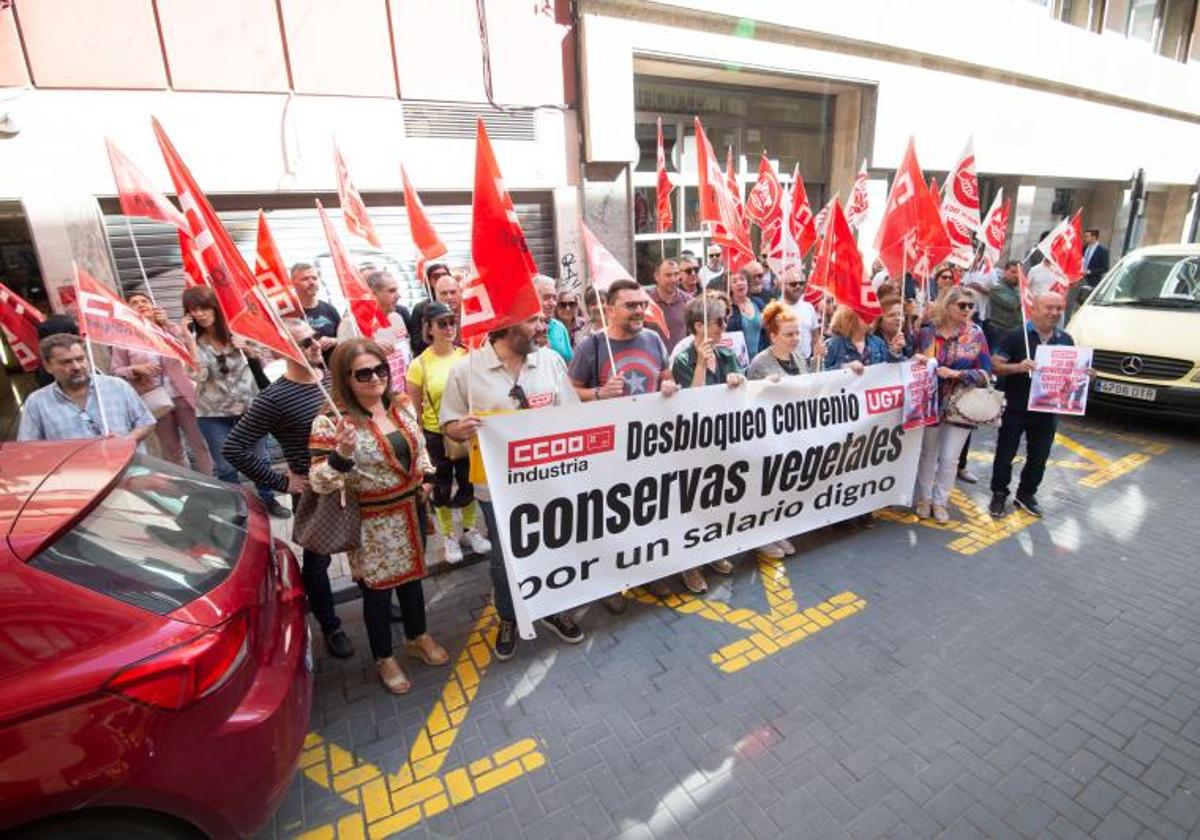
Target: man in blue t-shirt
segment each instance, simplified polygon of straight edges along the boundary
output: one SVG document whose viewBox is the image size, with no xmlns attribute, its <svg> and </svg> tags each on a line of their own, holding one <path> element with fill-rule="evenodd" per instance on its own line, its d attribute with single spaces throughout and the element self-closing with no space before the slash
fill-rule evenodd
<svg viewBox="0 0 1200 840">
<path fill-rule="evenodd" d="M 320 346 L 323 355 L 327 360 L 337 342 L 336 337 L 341 318 L 336 309 L 328 302 L 319 300 L 320 281 L 318 270 L 313 264 L 301 262 L 293 265 L 290 270 L 291 281 L 304 312 L 305 319 L 312 328 Z"/>
<path fill-rule="evenodd" d="M 1072 337 L 1057 326 L 1064 310 L 1065 302 L 1060 294 L 1045 292 L 1036 297 L 1031 320 L 1005 334 L 991 354 L 994 373 L 1002 377 L 1001 386 L 1006 395 L 1006 404 L 998 433 L 991 480 L 992 499 L 989 506 L 989 514 L 995 518 L 1005 516 L 1005 505 L 1012 474 L 1012 462 L 1019 448 L 1022 435 L 1026 438 L 1026 463 L 1021 473 L 1014 501 L 1016 506 L 1039 518 L 1043 515 L 1035 498 L 1056 433 L 1058 414 L 1027 410 L 1031 382 L 1030 373 L 1035 367 L 1033 357 L 1040 345 L 1074 345 Z M 1026 350 L 1026 335 L 1028 339 L 1028 354 Z"/>
</svg>

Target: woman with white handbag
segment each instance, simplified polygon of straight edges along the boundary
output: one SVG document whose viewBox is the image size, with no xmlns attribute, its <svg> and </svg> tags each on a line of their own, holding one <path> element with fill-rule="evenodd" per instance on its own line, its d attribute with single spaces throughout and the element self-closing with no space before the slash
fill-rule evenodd
<svg viewBox="0 0 1200 840">
<path fill-rule="evenodd" d="M 949 523 L 948 498 L 956 477 L 959 455 L 972 428 L 996 422 L 1003 408 L 1003 396 L 991 387 L 991 361 L 987 341 L 980 327 L 973 322 L 972 315 L 975 304 L 971 293 L 960 286 L 952 286 L 942 292 L 932 308 L 930 323 L 921 329 L 916 340 L 916 353 L 938 361 L 940 423 L 925 428 L 914 496 L 914 511 L 920 518 L 932 518 L 939 523 Z"/>
<path fill-rule="evenodd" d="M 213 460 L 199 426 L 195 409 L 196 387 L 179 360 L 146 352 L 115 348 L 111 352 L 112 373 L 130 382 L 157 421 L 155 433 L 163 458 L 186 468 L 191 468 L 182 441 L 185 437 L 195 459 L 195 469 L 207 475 L 213 472 Z M 142 292 L 132 292 L 125 300 L 138 314 L 174 335 L 178 333 L 162 309 L 154 306 L 150 298 Z"/>
</svg>

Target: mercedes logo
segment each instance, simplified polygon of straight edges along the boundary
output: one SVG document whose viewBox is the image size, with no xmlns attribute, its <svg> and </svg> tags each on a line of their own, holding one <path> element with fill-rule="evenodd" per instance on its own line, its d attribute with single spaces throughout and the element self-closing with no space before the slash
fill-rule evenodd
<svg viewBox="0 0 1200 840">
<path fill-rule="evenodd" d="M 1122 373 L 1131 376 L 1135 376 L 1141 373 L 1144 366 L 1143 361 L 1140 357 L 1131 355 L 1123 358 L 1120 363 L 1120 369 Z"/>
</svg>

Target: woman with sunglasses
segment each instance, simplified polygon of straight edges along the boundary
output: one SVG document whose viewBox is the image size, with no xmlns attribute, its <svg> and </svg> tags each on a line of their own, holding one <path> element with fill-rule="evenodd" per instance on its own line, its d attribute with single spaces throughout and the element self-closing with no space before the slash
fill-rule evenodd
<svg viewBox="0 0 1200 840">
<path fill-rule="evenodd" d="M 959 286 L 949 286 L 939 297 L 932 309 L 930 323 L 919 332 L 916 341 L 916 352 L 930 358 L 936 358 L 939 383 L 939 403 L 943 412 L 951 395 L 960 388 L 987 386 L 990 377 L 991 361 L 987 341 L 980 327 L 971 320 L 975 304 L 969 291 Z M 947 422 L 944 417 L 939 424 L 925 427 L 916 485 L 914 510 L 919 517 L 928 518 L 931 513 L 937 523 L 949 522 L 948 498 L 956 477 L 960 454 L 971 432 L 971 428 Z"/>
<path fill-rule="evenodd" d="M 258 358 L 256 352 L 233 337 L 219 308 L 215 294 L 209 287 L 189 287 L 183 291 L 182 304 L 185 314 L 180 332 L 197 363 L 196 370 L 188 373 L 197 385 L 195 408 L 198 423 L 214 464 L 214 474 L 219 480 L 234 483 L 239 481 L 238 472 L 221 453 L 224 441 L 260 389 L 248 363 L 248 358 Z M 279 518 L 288 518 L 292 514 L 276 500 L 273 488 L 257 484 L 258 493 L 270 515 Z M 259 455 L 266 456 L 265 438 L 260 444 Z"/>
<path fill-rule="evenodd" d="M 463 529 L 461 541 L 471 553 L 487 555 L 492 545 L 476 529 L 477 508 L 473 497 L 473 486 L 469 479 L 469 459 L 466 452 L 452 450 L 455 442 L 448 446 L 439 421 L 441 401 L 451 369 L 457 360 L 467 355 L 466 349 L 455 345 L 457 334 L 455 314 L 444 303 L 434 302 L 424 306 L 422 332 L 426 348 L 407 370 L 407 393 L 421 425 L 430 459 L 435 470 L 431 500 L 437 529 L 435 536 L 446 562 L 457 564 L 463 560 L 462 546 L 454 533 L 453 510 L 460 509 Z"/>
<path fill-rule="evenodd" d="M 427 633 L 422 579 L 426 573 L 419 523 L 418 497 L 427 474 L 433 472 L 421 432 L 405 393 L 393 394 L 387 352 L 373 340 L 357 338 L 340 343 L 330 359 L 333 395 L 342 419 L 320 414 L 313 422 L 310 446 L 312 458 L 309 475 L 310 487 L 321 495 L 345 490 L 358 496 L 362 528 L 360 546 L 347 552 L 352 574 L 362 594 L 364 621 L 379 677 L 390 693 L 407 694 L 413 685 L 393 654 L 390 602 L 395 589 L 402 610 L 406 654 L 430 665 L 445 665 L 449 654 Z"/>
</svg>

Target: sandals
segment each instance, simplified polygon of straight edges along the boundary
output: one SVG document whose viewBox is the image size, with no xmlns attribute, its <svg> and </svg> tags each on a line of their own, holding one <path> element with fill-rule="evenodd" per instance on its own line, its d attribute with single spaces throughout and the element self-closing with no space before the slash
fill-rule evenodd
<svg viewBox="0 0 1200 840">
<path fill-rule="evenodd" d="M 394 695 L 403 695 L 409 693 L 412 688 L 412 683 L 393 657 L 376 660 L 376 668 L 382 682 L 387 690 Z M 390 661 L 397 666 L 399 672 L 391 677 L 384 677 L 383 666 Z"/>
<path fill-rule="evenodd" d="M 405 641 L 404 647 L 406 655 L 412 658 L 417 659 L 430 666 L 439 666 L 446 665 L 449 661 L 449 656 L 446 650 L 439 645 L 432 637 L 426 633 L 414 640 Z"/>
</svg>

